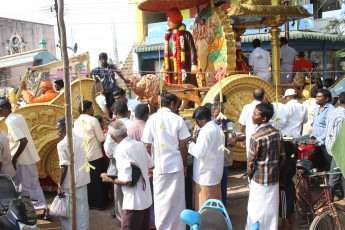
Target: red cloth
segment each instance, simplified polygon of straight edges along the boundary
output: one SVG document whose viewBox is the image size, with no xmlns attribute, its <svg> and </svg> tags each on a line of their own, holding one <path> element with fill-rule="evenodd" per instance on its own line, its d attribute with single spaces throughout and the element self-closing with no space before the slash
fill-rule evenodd
<svg viewBox="0 0 345 230">
<path fill-rule="evenodd" d="M 52 180 L 50 176 L 45 177 L 47 178 L 39 178 L 39 181 L 41 186 L 44 192 L 45 191 L 51 191 L 49 192 L 57 191 L 57 187 L 58 187 L 56 183 Z"/>
<path fill-rule="evenodd" d="M 311 72 L 312 66 L 311 62 L 306 59 L 307 58 L 302 57 L 298 59 L 295 63 L 295 65 L 293 69 L 293 72 L 297 72 L 295 71 L 301 69 L 306 69 L 310 72 Z"/>
<path fill-rule="evenodd" d="M 167 20 L 169 20 L 174 23 L 177 24 L 178 24 L 182 23 L 183 19 L 183 17 L 181 13 L 178 9 L 179 8 L 173 8 L 167 12 L 167 18 L 170 18 Z"/>
</svg>

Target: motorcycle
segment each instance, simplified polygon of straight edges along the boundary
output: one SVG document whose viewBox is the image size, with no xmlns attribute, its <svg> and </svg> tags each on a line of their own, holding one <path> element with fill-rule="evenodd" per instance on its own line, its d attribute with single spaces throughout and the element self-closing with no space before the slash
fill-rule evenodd
<svg viewBox="0 0 345 230">
<path fill-rule="evenodd" d="M 198 212 L 191 210 L 187 209 L 181 212 L 180 217 L 182 221 L 189 225 L 191 230 L 232 230 L 231 222 L 227 212 L 222 202 L 216 199 L 208 199 Z M 259 222 L 258 222 L 249 230 L 259 230 Z"/>
<path fill-rule="evenodd" d="M 13 230 L 32 230 L 37 229 L 37 217 L 33 206 L 30 199 L 19 195 L 16 190 L 14 183 L 10 176 L 4 174 L 0 174 L 0 229 Z"/>
</svg>

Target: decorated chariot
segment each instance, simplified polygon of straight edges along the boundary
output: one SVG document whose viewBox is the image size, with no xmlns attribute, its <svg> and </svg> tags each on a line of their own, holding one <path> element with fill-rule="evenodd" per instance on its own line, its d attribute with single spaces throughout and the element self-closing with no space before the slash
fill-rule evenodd
<svg viewBox="0 0 345 230">
<path fill-rule="evenodd" d="M 288 6 L 278 3 L 278 5 L 272 5 L 270 0 L 241 0 L 231 6 L 228 10 L 224 11 L 219 6 L 225 1 L 207 0 L 184 1 L 178 0 L 145 0 L 138 5 L 139 10 L 151 12 L 167 12 L 171 9 L 176 7 L 180 10 L 196 7 L 198 11 L 193 27 L 192 32 L 197 52 L 199 75 L 201 81 L 200 88 L 210 87 L 202 103 L 212 102 L 215 96 L 222 91 L 227 97 L 225 115 L 237 123 L 240 114 L 244 105 L 251 103 L 253 89 L 261 87 L 265 89 L 266 95 L 269 101 L 273 102 L 278 101 L 281 97 L 283 85 L 280 84 L 280 63 L 279 46 L 280 26 L 289 21 L 311 16 L 302 6 Z M 261 29 L 270 27 L 272 54 L 272 71 L 273 85 L 260 78 L 250 74 L 241 57 L 241 41 L 240 36 L 248 29 Z M 246 156 L 245 149 L 236 146 L 233 157 L 234 161 L 247 161 Z M 290 85 L 296 87 L 302 91 L 305 86 L 304 82 Z M 208 5 L 200 11 L 199 7 Z M 302 94 L 308 97 L 309 92 Z M 310 89 L 311 85 L 307 85 L 306 89 Z"/>
</svg>

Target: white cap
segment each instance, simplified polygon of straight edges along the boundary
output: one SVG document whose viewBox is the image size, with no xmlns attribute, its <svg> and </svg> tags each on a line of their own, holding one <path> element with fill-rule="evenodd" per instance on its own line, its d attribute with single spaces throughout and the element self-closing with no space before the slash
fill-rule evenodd
<svg viewBox="0 0 345 230">
<path fill-rule="evenodd" d="M 283 98 L 286 98 L 286 96 L 297 95 L 297 92 L 293 89 L 290 88 L 286 90 L 284 95 Z"/>
</svg>

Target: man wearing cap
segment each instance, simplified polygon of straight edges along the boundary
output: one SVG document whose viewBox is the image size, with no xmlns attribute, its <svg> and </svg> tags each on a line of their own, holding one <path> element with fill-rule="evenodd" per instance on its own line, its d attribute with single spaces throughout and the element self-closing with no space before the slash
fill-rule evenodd
<svg viewBox="0 0 345 230">
<path fill-rule="evenodd" d="M 27 89 L 26 87 L 26 83 L 22 83 L 21 89 L 22 87 L 23 94 L 22 96 L 25 101 L 30 104 L 39 103 L 48 102 L 55 98 L 59 93 L 59 92 L 54 91 L 52 83 L 49 81 L 45 81 L 41 82 L 39 89 L 42 94 L 41 96 L 36 97 L 31 94 Z"/>
<path fill-rule="evenodd" d="M 182 23 L 183 17 L 179 10 L 177 8 L 173 8 L 167 12 L 168 25 L 168 29 L 165 36 L 164 51 L 164 66 L 161 71 L 164 72 L 165 82 L 174 84 L 189 83 L 198 86 L 195 74 L 192 75 L 191 72 L 196 72 L 198 68 L 197 67 L 197 55 L 195 46 L 193 38 L 189 31 L 185 30 L 186 26 Z M 179 37 L 174 40 L 173 37 Z M 173 63 L 176 61 L 177 66 Z M 185 52 L 181 52 L 184 48 Z M 176 40 L 181 41 L 176 43 Z M 175 55 L 178 56 L 174 58 Z"/>
<path fill-rule="evenodd" d="M 284 108 L 286 113 L 285 120 L 281 123 L 280 128 L 280 130 L 282 134 L 282 136 L 285 136 L 297 138 L 301 137 L 301 135 L 302 125 L 306 123 L 308 120 L 307 114 L 307 110 L 302 104 L 298 102 L 297 97 L 297 92 L 293 89 L 290 88 L 285 91 L 284 98 L 285 98 L 287 102 Z"/>
<path fill-rule="evenodd" d="M 250 55 L 249 58 L 249 62 L 248 64 L 252 67 L 253 71 L 253 74 L 257 76 L 270 83 L 271 83 L 271 72 L 270 68 L 271 64 L 271 60 L 269 52 L 261 48 L 261 41 L 258 39 L 254 39 L 252 43 L 254 50 Z"/>
</svg>

